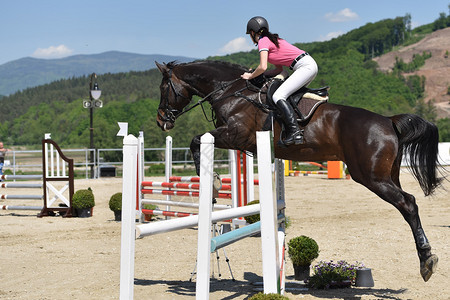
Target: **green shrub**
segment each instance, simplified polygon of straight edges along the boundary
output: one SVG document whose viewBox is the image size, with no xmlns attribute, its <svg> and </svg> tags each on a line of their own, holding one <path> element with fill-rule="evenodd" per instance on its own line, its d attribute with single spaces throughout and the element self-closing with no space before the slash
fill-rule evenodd
<svg viewBox="0 0 450 300">
<path fill-rule="evenodd" d="M 291 239 L 288 243 L 288 253 L 294 265 L 301 265 L 306 266 L 310 265 L 312 261 L 318 257 L 319 253 L 319 247 L 315 240 L 309 237 L 302 235 Z"/>
<path fill-rule="evenodd" d="M 122 193 L 120 192 L 112 195 L 109 201 L 109 206 L 110 210 L 115 211 L 120 211 L 122 208 Z"/>
<path fill-rule="evenodd" d="M 258 212 L 258 214 L 247 216 L 244 217 L 245 220 L 250 224 L 260 221 L 260 215 Z M 259 200 L 255 200 L 248 203 L 246 204 L 249 205 L 259 204 Z"/>
<path fill-rule="evenodd" d="M 273 293 L 267 294 L 261 292 L 249 298 L 249 300 L 289 300 L 289 298 L 288 297 Z"/>
<path fill-rule="evenodd" d="M 91 208 L 95 206 L 95 200 L 91 188 L 86 189 L 78 190 L 73 196 L 72 202 L 72 206 L 76 209 L 89 208 Z"/>
</svg>

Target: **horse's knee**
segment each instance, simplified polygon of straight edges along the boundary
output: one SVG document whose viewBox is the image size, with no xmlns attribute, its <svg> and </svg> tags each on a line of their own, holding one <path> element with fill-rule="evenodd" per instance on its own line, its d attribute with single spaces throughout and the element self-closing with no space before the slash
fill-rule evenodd
<svg viewBox="0 0 450 300">
<path fill-rule="evenodd" d="M 191 153 L 198 152 L 200 151 L 200 145 L 201 141 L 200 140 L 201 136 L 196 136 L 191 140 L 190 149 L 193 152 Z"/>
</svg>

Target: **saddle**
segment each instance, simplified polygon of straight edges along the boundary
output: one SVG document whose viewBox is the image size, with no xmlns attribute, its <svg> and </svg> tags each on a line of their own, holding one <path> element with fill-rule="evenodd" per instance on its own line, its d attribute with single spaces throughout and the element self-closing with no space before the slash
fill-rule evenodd
<svg viewBox="0 0 450 300">
<path fill-rule="evenodd" d="M 311 117 L 318 106 L 328 101 L 328 92 L 329 88 L 330 87 L 326 86 L 321 88 L 315 89 L 311 89 L 304 86 L 286 99 L 291 105 L 294 109 L 295 113 L 297 114 L 297 118 L 299 122 L 307 121 Z M 272 106 L 275 111 L 276 109 L 272 97 L 274 93 L 284 81 L 276 79 L 271 82 L 268 87 L 267 94 L 268 104 Z"/>
</svg>

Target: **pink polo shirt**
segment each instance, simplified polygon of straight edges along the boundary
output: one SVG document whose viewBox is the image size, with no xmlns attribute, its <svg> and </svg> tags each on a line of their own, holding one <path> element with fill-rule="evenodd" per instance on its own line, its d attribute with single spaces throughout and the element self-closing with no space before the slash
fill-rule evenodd
<svg viewBox="0 0 450 300">
<path fill-rule="evenodd" d="M 268 62 L 274 65 L 290 66 L 294 59 L 302 54 L 306 52 L 294 46 L 282 39 L 278 39 L 279 45 L 278 49 L 275 44 L 271 42 L 268 37 L 262 37 L 258 43 L 258 47 L 259 51 L 268 51 Z"/>
</svg>

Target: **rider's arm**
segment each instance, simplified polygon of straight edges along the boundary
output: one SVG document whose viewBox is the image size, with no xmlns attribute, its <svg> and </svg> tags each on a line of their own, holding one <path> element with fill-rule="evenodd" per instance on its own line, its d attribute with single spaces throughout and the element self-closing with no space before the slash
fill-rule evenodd
<svg viewBox="0 0 450 300">
<path fill-rule="evenodd" d="M 262 50 L 264 51 L 260 51 L 260 63 L 256 69 L 251 73 L 247 72 L 240 76 L 244 79 L 248 79 L 247 80 L 255 78 L 260 75 L 264 73 L 267 69 L 268 61 L 268 51 Z"/>
<path fill-rule="evenodd" d="M 268 77 L 273 77 L 279 74 L 283 71 L 283 66 L 279 65 L 277 65 L 276 64 L 275 69 L 267 70 L 269 71 L 264 72 L 264 75 Z"/>
</svg>

